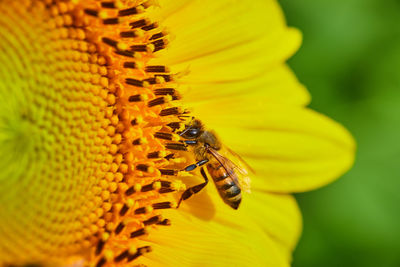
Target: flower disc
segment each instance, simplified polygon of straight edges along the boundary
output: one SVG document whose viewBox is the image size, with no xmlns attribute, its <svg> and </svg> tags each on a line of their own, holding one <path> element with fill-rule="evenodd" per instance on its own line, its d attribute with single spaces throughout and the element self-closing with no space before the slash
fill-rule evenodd
<svg viewBox="0 0 400 267">
<path fill-rule="evenodd" d="M 84 29 L 74 24 L 73 4 L 67 3 L 52 4 L 47 1 L 0 1 L 0 32 L 1 36 L 0 49 L 0 148 L 0 215 L 2 223 L 0 229 L 0 258 L 6 262 L 21 263 L 29 260 L 58 259 L 71 254 L 89 245 L 89 237 L 98 231 L 97 227 L 103 223 L 100 218 L 104 212 L 100 205 L 103 201 L 102 188 L 97 186 L 107 171 L 114 176 L 118 176 L 115 154 L 118 140 L 114 126 L 119 122 L 109 107 L 116 98 L 104 87 L 108 85 L 108 77 L 105 58 L 98 52 L 96 46 L 88 41 Z"/>
</svg>

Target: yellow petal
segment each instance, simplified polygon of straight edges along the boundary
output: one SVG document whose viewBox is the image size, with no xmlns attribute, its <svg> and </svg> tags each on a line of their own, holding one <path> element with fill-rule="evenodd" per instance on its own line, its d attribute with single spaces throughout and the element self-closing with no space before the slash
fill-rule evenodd
<svg viewBox="0 0 400 267">
<path fill-rule="evenodd" d="M 310 95 L 306 89 L 297 79 L 291 70 L 285 64 L 281 64 L 251 79 L 229 82 L 196 84 L 194 89 L 192 85 L 188 90 L 184 91 L 183 98 L 184 104 L 194 108 L 195 113 L 201 118 L 213 117 L 214 113 L 229 113 L 229 115 L 234 115 L 230 112 L 244 113 L 242 112 L 252 112 L 258 114 L 261 108 L 269 103 L 281 103 L 285 104 L 303 106 L 308 104 L 310 100 Z"/>
<path fill-rule="evenodd" d="M 184 60 L 178 63 L 171 62 L 170 65 L 173 72 L 188 71 L 188 75 L 184 76 L 180 79 L 180 83 L 185 84 L 194 84 L 212 82 L 219 82 L 241 80 L 247 78 L 251 78 L 262 73 L 267 69 L 271 69 L 278 63 L 286 61 L 299 47 L 301 40 L 301 35 L 298 30 L 289 28 L 273 36 L 252 40 L 237 44 L 205 54 L 193 56 L 193 52 L 190 58 Z M 174 56 L 174 60 L 185 58 L 179 51 L 167 53 Z M 163 56 L 163 60 L 167 60 Z"/>
<path fill-rule="evenodd" d="M 263 230 L 273 239 L 290 261 L 292 256 L 291 254 L 297 243 L 302 229 L 302 221 L 301 214 L 294 196 L 283 194 L 272 194 L 254 190 L 249 194 L 244 194 L 242 203 L 240 209 L 243 209 L 247 211 L 249 216 L 260 225 Z"/>
<path fill-rule="evenodd" d="M 210 89 L 203 91 L 205 85 L 209 88 L 215 84 L 241 82 L 245 79 L 252 79 L 274 69 L 278 64 L 283 62 L 291 56 L 298 48 L 301 42 L 301 35 L 298 30 L 287 28 L 280 8 L 275 1 L 246 1 L 224 0 L 222 1 L 181 1 L 177 3 L 163 3 L 164 13 L 160 10 L 155 10 L 154 16 L 165 17 L 164 23 L 175 37 L 168 49 L 159 53 L 157 59 L 152 60 L 152 64 L 168 64 L 171 68 L 173 73 L 178 73 L 180 84 L 188 86 L 190 92 L 202 92 L 205 96 Z"/>
<path fill-rule="evenodd" d="M 184 202 L 178 210 L 171 210 L 165 213 L 166 217 L 171 218 L 172 226 L 157 229 L 157 235 L 152 235 L 151 244 L 153 251 L 140 261 L 151 266 L 289 266 L 287 258 L 278 247 L 276 243 L 250 215 L 250 210 L 245 207 L 235 211 L 222 202 L 213 185 L 209 185 L 205 190 Z M 256 201 L 254 198 L 245 201 Z M 248 203 L 248 208 L 253 207 Z"/>
<path fill-rule="evenodd" d="M 353 163 L 355 148 L 355 143 L 348 131 L 339 124 L 320 114 L 311 110 L 292 106 L 275 105 L 267 103 L 258 106 L 254 105 L 248 109 L 258 110 L 258 113 L 248 113 L 245 108 L 241 110 L 242 103 L 238 103 L 237 108 L 231 108 L 229 115 L 217 112 L 207 117 L 207 124 L 210 128 L 215 129 L 224 143 L 243 157 L 255 170 L 258 177 L 263 179 L 254 178 L 252 184 L 256 189 L 278 192 L 300 192 L 317 188 L 331 182 L 348 170 Z M 252 116 L 248 114 L 257 114 Z"/>
<path fill-rule="evenodd" d="M 211 1 L 213 0 L 193 0 L 191 1 L 161 1 L 161 9 L 155 9 L 153 16 L 159 19 L 164 17 L 163 25 L 175 36 L 165 58 L 170 58 L 169 64 L 179 62 L 186 61 L 201 56 L 223 51 L 227 48 L 268 37 L 275 36 L 286 29 L 285 23 L 282 12 L 276 1 L 249 1 L 227 0 Z"/>
</svg>

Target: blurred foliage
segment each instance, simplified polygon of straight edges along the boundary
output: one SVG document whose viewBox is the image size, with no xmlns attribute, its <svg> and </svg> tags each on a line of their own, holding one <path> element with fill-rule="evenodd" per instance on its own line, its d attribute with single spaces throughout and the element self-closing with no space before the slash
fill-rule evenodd
<svg viewBox="0 0 400 267">
<path fill-rule="evenodd" d="M 311 107 L 327 115 L 343 124 L 353 133 L 358 144 L 357 159 L 353 169 L 332 185 L 312 192 L 297 195 L 304 217 L 304 230 L 302 238 L 294 255 L 294 267 L 373 266 L 400 267 L 400 87 L 400 1 L 396 0 L 304 0 L 300 1 L 280 0 L 289 24 L 302 30 L 304 36 L 303 47 L 289 62 L 302 83 L 307 86 L 313 97 Z"/>
</svg>

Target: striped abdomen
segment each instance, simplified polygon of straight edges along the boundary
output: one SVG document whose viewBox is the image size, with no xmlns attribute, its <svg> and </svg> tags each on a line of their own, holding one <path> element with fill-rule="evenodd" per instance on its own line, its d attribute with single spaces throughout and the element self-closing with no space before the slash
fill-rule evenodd
<svg viewBox="0 0 400 267">
<path fill-rule="evenodd" d="M 224 202 L 234 209 L 238 209 L 239 205 L 241 201 L 241 190 L 239 185 L 231 178 L 223 167 L 219 162 L 214 162 L 216 163 L 211 163 L 207 164 L 207 168 L 209 173 L 213 180 L 220 195 Z"/>
</svg>

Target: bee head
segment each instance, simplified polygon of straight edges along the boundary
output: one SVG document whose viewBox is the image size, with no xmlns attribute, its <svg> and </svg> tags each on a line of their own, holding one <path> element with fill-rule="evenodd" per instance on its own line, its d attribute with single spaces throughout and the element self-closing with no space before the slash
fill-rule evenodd
<svg viewBox="0 0 400 267">
<path fill-rule="evenodd" d="M 215 133 L 211 131 L 205 130 L 203 125 L 200 120 L 194 119 L 193 119 L 186 125 L 185 129 L 180 134 L 183 138 L 188 139 L 196 139 L 199 144 L 212 147 L 214 149 L 218 150 L 221 148 L 221 144 Z"/>
<path fill-rule="evenodd" d="M 200 121 L 195 119 L 188 124 L 186 126 L 185 130 L 181 133 L 180 134 L 183 138 L 190 139 L 196 139 L 201 135 L 203 131 L 203 127 Z"/>
<path fill-rule="evenodd" d="M 211 147 L 216 150 L 222 149 L 221 148 L 221 144 L 214 132 L 210 131 L 203 131 L 200 137 L 199 136 L 199 141 Z"/>
</svg>

